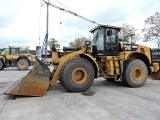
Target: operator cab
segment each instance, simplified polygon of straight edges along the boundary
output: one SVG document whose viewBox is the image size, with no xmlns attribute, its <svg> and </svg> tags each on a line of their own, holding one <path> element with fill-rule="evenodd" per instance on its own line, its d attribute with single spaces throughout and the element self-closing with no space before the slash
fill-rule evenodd
<svg viewBox="0 0 160 120">
<path fill-rule="evenodd" d="M 90 31 L 93 35 L 93 37 L 91 45 L 95 47 L 94 48 L 96 47 L 98 56 L 114 56 L 118 55 L 119 45 L 119 40 L 118 33 L 120 30 L 120 28 L 115 26 L 104 25 L 100 25 L 96 27 L 90 30 Z"/>
<path fill-rule="evenodd" d="M 20 50 L 20 47 L 10 47 L 9 45 L 9 54 L 11 55 L 15 54 L 19 54 Z"/>
</svg>

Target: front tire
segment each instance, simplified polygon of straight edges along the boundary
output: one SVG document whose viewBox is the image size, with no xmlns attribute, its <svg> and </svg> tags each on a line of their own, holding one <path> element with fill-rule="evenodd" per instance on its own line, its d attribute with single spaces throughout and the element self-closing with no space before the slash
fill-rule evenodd
<svg viewBox="0 0 160 120">
<path fill-rule="evenodd" d="M 17 63 L 17 68 L 20 70 L 27 70 L 29 66 L 29 63 L 25 60 L 19 60 Z"/>
<path fill-rule="evenodd" d="M 94 74 L 94 69 L 91 63 L 87 60 L 83 58 L 75 58 L 70 60 L 69 60 L 65 63 L 61 69 L 60 74 L 60 80 L 62 84 L 68 91 L 75 92 L 81 92 L 87 90 L 92 84 L 94 80 L 95 72 Z"/>
<path fill-rule="evenodd" d="M 140 87 L 144 85 L 147 79 L 148 75 L 148 70 L 146 64 L 142 61 L 138 59 L 133 59 L 135 60 L 127 60 L 124 65 L 123 80 L 121 81 L 125 84 L 124 85 L 131 87 Z"/>
</svg>

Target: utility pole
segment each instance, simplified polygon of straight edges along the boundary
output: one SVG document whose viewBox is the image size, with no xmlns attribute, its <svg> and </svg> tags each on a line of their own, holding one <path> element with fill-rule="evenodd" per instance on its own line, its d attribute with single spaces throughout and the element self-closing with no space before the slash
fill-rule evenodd
<svg viewBox="0 0 160 120">
<path fill-rule="evenodd" d="M 46 33 L 45 40 L 46 38 L 45 43 L 46 41 L 45 48 L 45 60 L 47 57 L 47 53 L 48 49 L 47 51 L 48 38 L 48 33 L 49 35 L 48 30 L 49 18 L 49 0 L 48 1 L 48 2 L 45 2 L 47 6 L 47 10 L 46 19 Z"/>
</svg>

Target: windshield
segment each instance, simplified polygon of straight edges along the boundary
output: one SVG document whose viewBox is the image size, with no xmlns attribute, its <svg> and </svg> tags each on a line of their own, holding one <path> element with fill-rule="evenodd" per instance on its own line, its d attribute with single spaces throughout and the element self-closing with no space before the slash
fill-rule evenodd
<svg viewBox="0 0 160 120">
<path fill-rule="evenodd" d="M 97 50 L 104 50 L 104 46 L 103 39 L 104 35 L 103 37 L 103 29 L 98 29 L 93 32 L 93 37 L 91 45 L 96 45 L 97 46 Z"/>
<path fill-rule="evenodd" d="M 106 43 L 112 43 L 116 42 L 117 38 L 117 33 L 118 35 L 117 30 L 113 29 L 106 29 Z M 112 34 L 110 35 L 108 35 L 108 31 L 111 31 Z"/>
<path fill-rule="evenodd" d="M 19 49 L 17 48 L 11 48 L 10 54 L 18 54 L 19 53 Z"/>
</svg>

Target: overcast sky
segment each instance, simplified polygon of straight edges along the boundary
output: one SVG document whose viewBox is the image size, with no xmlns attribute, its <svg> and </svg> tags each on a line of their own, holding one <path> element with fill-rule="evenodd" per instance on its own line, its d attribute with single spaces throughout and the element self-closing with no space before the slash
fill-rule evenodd
<svg viewBox="0 0 160 120">
<path fill-rule="evenodd" d="M 1 0 L 0 7 L 0 47 L 6 47 L 10 45 L 19 45 L 23 46 L 25 45 L 30 46 L 31 49 L 35 49 L 38 44 L 42 45 L 46 30 L 46 5 L 40 6 L 42 0 Z M 160 12 L 160 0 L 50 0 L 51 3 L 61 7 L 66 8 L 85 17 L 98 23 L 103 24 L 115 25 L 119 26 L 123 23 L 127 23 L 137 28 L 143 29 L 144 24 L 144 20 L 148 17 L 155 14 L 155 12 Z M 49 7 L 49 38 L 54 37 L 62 47 L 64 46 L 68 46 L 68 43 L 76 38 L 83 37 L 88 37 L 92 34 L 88 33 L 90 29 L 96 26 L 95 24 L 89 22 L 64 12 L 52 7 Z M 157 47 L 152 43 L 147 44 L 153 47 Z M 39 40 L 40 37 L 40 42 Z"/>
</svg>

